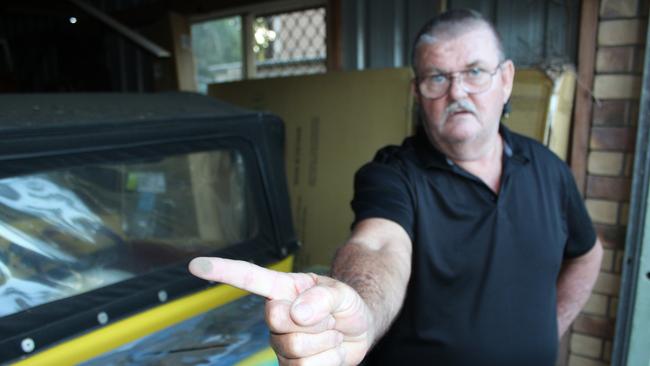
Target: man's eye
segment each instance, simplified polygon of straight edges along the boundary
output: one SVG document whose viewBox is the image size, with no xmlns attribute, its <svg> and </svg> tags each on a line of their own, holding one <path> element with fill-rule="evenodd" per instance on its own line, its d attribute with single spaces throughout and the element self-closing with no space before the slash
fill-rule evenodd
<svg viewBox="0 0 650 366">
<path fill-rule="evenodd" d="M 486 72 L 482 69 L 478 68 L 473 68 L 466 70 L 466 75 L 474 78 L 480 77 Z"/>
<path fill-rule="evenodd" d="M 441 74 L 430 75 L 429 80 L 430 82 L 436 84 L 442 84 L 446 83 L 447 79 L 447 78 L 445 75 Z"/>
</svg>

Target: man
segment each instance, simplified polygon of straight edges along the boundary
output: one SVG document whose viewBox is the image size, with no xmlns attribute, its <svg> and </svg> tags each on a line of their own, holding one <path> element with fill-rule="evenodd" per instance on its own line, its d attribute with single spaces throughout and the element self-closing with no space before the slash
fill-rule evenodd
<svg viewBox="0 0 650 366">
<path fill-rule="evenodd" d="M 385 148 L 356 174 L 353 207 L 356 216 L 350 240 L 338 251 L 332 267 L 332 278 L 310 274 L 281 274 L 233 260 L 199 258 L 190 263 L 190 271 L 203 278 L 229 283 L 269 298 L 265 312 L 273 345 L 281 365 L 354 365 L 365 359 L 368 365 L 554 365 L 559 339 L 586 301 L 599 271 L 602 250 L 568 167 L 543 146 L 507 130 L 500 122 L 501 112 L 510 95 L 514 77 L 514 64 L 505 58 L 499 37 L 491 24 L 473 11 L 459 10 L 445 13 L 427 23 L 418 36 L 413 49 L 414 89 L 423 118 L 418 133 L 398 147 Z"/>
</svg>

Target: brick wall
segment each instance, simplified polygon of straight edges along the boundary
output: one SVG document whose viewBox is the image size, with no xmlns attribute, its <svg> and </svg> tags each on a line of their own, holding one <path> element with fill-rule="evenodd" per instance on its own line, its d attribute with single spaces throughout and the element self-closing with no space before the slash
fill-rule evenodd
<svg viewBox="0 0 650 366">
<path fill-rule="evenodd" d="M 586 203 L 604 246 L 604 256 L 600 274 L 593 293 L 584 310 L 578 317 L 572 327 L 569 345 L 569 366 L 605 366 L 610 364 L 624 248 L 636 132 L 645 40 L 648 16 L 648 0 L 601 0 L 598 26 L 596 64 L 593 93 L 597 101 L 593 107 L 587 169 Z"/>
</svg>

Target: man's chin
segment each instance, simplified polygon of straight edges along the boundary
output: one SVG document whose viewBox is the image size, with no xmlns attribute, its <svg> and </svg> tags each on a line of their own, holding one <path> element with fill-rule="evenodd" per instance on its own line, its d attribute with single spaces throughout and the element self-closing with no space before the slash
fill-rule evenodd
<svg viewBox="0 0 650 366">
<path fill-rule="evenodd" d="M 460 144 L 470 142 L 476 139 L 476 138 L 481 132 L 476 123 L 468 123 L 466 122 L 461 125 L 457 124 L 453 126 L 447 126 L 452 128 L 445 130 L 442 136 L 447 143 L 454 144 Z"/>
</svg>

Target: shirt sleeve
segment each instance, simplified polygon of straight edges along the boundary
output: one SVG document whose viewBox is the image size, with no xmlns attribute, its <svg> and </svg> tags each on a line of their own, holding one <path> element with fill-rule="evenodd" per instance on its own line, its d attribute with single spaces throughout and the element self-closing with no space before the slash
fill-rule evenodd
<svg viewBox="0 0 650 366">
<path fill-rule="evenodd" d="M 593 246 L 596 240 L 596 233 L 591 219 L 588 213 L 583 199 L 577 187 L 573 176 L 567 166 L 564 176 L 565 183 L 566 205 L 565 219 L 566 221 L 568 238 L 565 247 L 564 256 L 566 259 L 578 257 L 588 252 Z"/>
<path fill-rule="evenodd" d="M 372 218 L 381 218 L 390 220 L 402 226 L 412 240 L 414 233 L 414 210 L 412 197 L 407 179 L 399 169 L 393 166 L 375 161 L 365 165 L 356 173 L 354 183 L 354 196 L 351 204 L 355 217 L 352 227 L 362 220 Z"/>
</svg>

